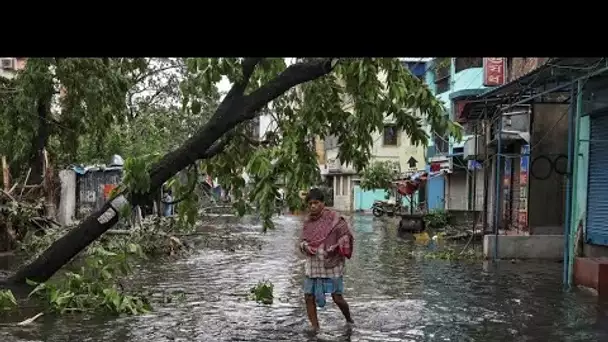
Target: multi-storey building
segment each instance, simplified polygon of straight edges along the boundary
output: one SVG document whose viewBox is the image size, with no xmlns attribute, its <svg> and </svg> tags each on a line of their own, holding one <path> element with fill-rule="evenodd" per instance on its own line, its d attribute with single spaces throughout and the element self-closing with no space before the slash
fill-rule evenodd
<svg viewBox="0 0 608 342">
<path fill-rule="evenodd" d="M 475 209 L 480 210 L 483 197 L 483 187 L 479 186 L 473 191 L 473 183 L 483 184 L 483 170 L 476 172 L 470 172 L 477 165 L 464 160 L 463 155 L 465 142 L 471 137 L 475 127 L 467 124 L 461 117 L 462 108 L 467 101 L 485 91 L 484 79 L 483 58 L 479 57 L 458 57 L 456 58 L 435 58 L 430 62 L 426 75 L 427 83 L 436 96 L 443 101 L 447 110 L 446 114 L 451 120 L 459 122 L 465 127 L 464 139 L 459 141 L 432 134 L 426 155 L 431 173 L 427 186 L 427 209 L 432 210 L 450 210 L 463 211 Z"/>
<path fill-rule="evenodd" d="M 336 137 L 328 137 L 323 141 L 317 140 L 315 144 L 319 161 L 321 172 L 327 183 L 333 190 L 333 198 L 334 208 L 345 211 L 360 210 L 370 210 L 374 200 L 385 199 L 385 189 L 365 191 L 360 188 L 358 171 L 349 166 L 344 165 L 337 159 L 338 149 L 338 142 Z M 427 164 L 424 157 L 425 147 L 412 145 L 408 136 L 405 132 L 397 130 L 394 124 L 388 118 L 381 132 L 374 132 L 374 142 L 371 150 L 372 154 L 371 162 L 380 161 L 390 161 L 394 162 L 396 172 L 405 173 L 425 170 Z M 401 58 L 403 64 L 416 76 L 425 81 L 428 58 Z"/>
</svg>

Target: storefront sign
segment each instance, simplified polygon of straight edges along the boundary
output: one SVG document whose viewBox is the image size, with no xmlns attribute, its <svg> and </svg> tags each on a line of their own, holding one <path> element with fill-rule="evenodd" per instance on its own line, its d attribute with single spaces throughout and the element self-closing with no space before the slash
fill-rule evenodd
<svg viewBox="0 0 608 342">
<path fill-rule="evenodd" d="M 529 165 L 529 161 L 530 157 L 528 155 L 530 150 L 529 145 L 524 145 L 521 150 L 520 173 L 520 179 L 519 183 L 520 189 L 519 193 L 520 195 L 518 213 L 518 225 L 522 230 L 527 231 L 528 229 L 528 183 Z"/>
<path fill-rule="evenodd" d="M 505 58 L 497 57 L 483 57 L 483 82 L 484 86 L 497 86 L 501 85 L 505 83 L 506 75 L 506 67 Z"/>
</svg>

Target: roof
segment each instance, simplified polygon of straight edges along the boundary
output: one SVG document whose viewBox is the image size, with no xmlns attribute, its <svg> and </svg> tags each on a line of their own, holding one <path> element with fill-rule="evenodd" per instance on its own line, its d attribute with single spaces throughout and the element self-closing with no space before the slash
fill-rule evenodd
<svg viewBox="0 0 608 342">
<path fill-rule="evenodd" d="M 404 62 L 420 62 L 420 63 L 424 62 L 428 62 L 432 60 L 434 58 L 430 57 L 400 57 L 398 59 Z"/>
<path fill-rule="evenodd" d="M 546 63 L 523 76 L 517 79 L 498 87 L 492 88 L 479 95 L 464 106 L 462 116 L 471 119 L 476 119 L 488 113 L 495 113 L 498 106 L 518 102 L 524 102 L 539 98 L 541 94 L 546 93 L 565 92 L 570 90 L 566 87 L 571 84 L 573 80 L 591 73 L 606 66 L 604 62 L 606 58 L 600 57 L 595 57 L 591 58 L 551 58 Z"/>
<path fill-rule="evenodd" d="M 464 89 L 450 93 L 449 98 L 451 100 L 465 99 L 470 98 L 474 98 L 484 93 L 487 89 L 485 88 L 473 88 L 471 89 Z"/>
</svg>

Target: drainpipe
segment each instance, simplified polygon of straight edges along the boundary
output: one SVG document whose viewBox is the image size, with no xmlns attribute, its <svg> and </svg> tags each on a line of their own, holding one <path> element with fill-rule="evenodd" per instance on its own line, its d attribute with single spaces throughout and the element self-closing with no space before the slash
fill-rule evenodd
<svg viewBox="0 0 608 342">
<path fill-rule="evenodd" d="M 496 160 L 496 167 L 495 185 L 494 208 L 494 233 L 495 237 L 494 252 L 494 261 L 497 262 L 498 260 L 498 253 L 499 243 L 498 238 L 499 232 L 501 199 L 500 188 L 501 181 L 500 177 L 501 171 L 500 164 L 501 166 L 502 133 L 503 125 L 502 114 L 502 110 L 500 113 L 498 134 Z"/>
<path fill-rule="evenodd" d="M 563 266 L 563 284 L 568 288 L 570 284 L 570 264 L 571 250 L 570 245 L 573 224 L 571 219 L 573 215 L 572 208 L 572 203 L 573 189 L 574 184 L 573 175 L 573 163 L 576 158 L 574 153 L 575 137 L 575 133 L 574 131 L 579 123 L 575 121 L 576 111 L 575 85 L 572 83 L 570 91 L 570 98 L 571 104 L 568 111 L 568 154 L 567 175 L 566 198 L 566 209 L 564 227 L 564 243 Z"/>
</svg>

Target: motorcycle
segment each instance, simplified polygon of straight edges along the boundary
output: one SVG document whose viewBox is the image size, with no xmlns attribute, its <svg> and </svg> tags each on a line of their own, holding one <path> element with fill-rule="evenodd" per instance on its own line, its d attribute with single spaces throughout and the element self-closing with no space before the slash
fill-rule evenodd
<svg viewBox="0 0 608 342">
<path fill-rule="evenodd" d="M 403 214 L 407 213 L 407 208 L 401 205 L 394 203 L 391 201 L 379 200 L 375 200 L 372 206 L 372 214 L 376 217 L 383 217 L 386 213 L 390 218 L 396 214 Z"/>
</svg>

